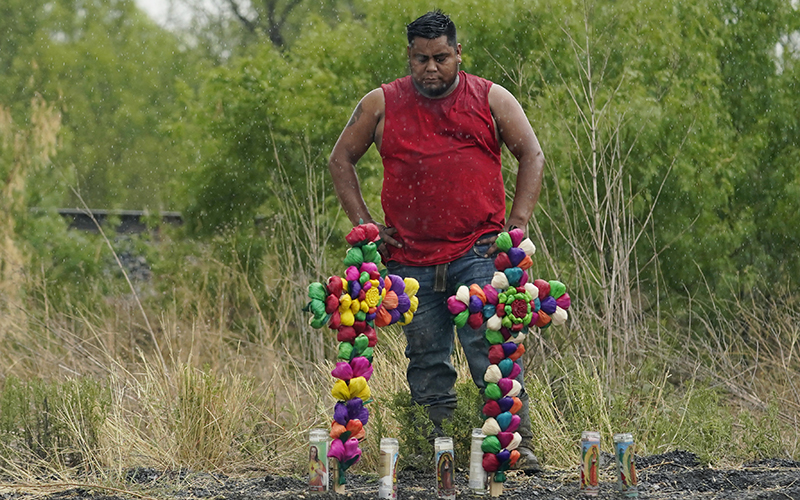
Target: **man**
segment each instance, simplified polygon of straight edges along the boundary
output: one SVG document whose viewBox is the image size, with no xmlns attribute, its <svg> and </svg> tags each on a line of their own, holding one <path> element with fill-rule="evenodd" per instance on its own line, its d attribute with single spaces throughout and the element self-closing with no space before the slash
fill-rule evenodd
<svg viewBox="0 0 800 500">
<path fill-rule="evenodd" d="M 360 101 L 332 151 L 329 166 L 341 204 L 353 224 L 373 222 L 360 191 L 355 165 L 374 142 L 384 162 L 384 178 L 381 198 L 386 224 L 380 225 L 381 251 L 390 273 L 419 280 L 419 307 L 412 322 L 404 328 L 408 344 L 405 355 L 409 360 L 407 375 L 413 401 L 425 407 L 435 426 L 434 434 L 441 434 L 441 421 L 451 417 L 457 401 L 453 387 L 457 376 L 450 359 L 454 343 L 453 326 L 445 302 L 459 284 L 489 284 L 495 270 L 492 257 L 496 235 L 503 230 L 527 226 L 540 192 L 544 159 L 539 143 L 519 103 L 505 88 L 459 70 L 462 52 L 453 22 L 439 10 L 425 14 L 407 26 L 409 75 L 371 91 Z M 483 328 L 475 330 L 468 326 L 457 330 L 474 381 L 482 389 L 486 386 L 482 378 L 489 363 Z M 505 217 L 506 205 L 500 158 L 503 142 L 519 162 L 515 198 L 507 221 Z M 529 471 L 540 470 L 532 450 L 528 398 L 523 389 L 520 433 L 523 438 L 517 468 Z"/>
</svg>

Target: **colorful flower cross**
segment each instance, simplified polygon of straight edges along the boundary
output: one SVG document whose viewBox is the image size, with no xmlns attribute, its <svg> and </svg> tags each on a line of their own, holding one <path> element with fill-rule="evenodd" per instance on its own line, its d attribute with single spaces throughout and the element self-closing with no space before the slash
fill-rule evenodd
<svg viewBox="0 0 800 500">
<path fill-rule="evenodd" d="M 392 275 L 378 269 L 380 261 L 376 243 L 379 239 L 379 228 L 374 223 L 355 226 L 345 238 L 351 246 L 344 259 L 346 267 L 344 277 L 331 276 L 325 284 L 316 282 L 309 285 L 308 294 L 310 301 L 304 310 L 312 312 L 311 327 L 320 328 L 326 325 L 337 333 L 338 347 L 337 363 L 331 374 L 336 380 L 331 392 L 336 401 L 330 435 L 333 440 L 328 456 L 337 459 L 339 466 L 339 484 L 346 484 L 346 470 L 361 459 L 359 441 L 365 437 L 364 426 L 368 423 L 369 412 L 365 405 L 372 401 L 368 382 L 373 372 L 372 362 L 377 336 L 375 328 L 397 323 L 403 325 L 410 323 L 419 304 L 416 295 L 419 285 L 416 280 Z"/>
<path fill-rule="evenodd" d="M 520 424 L 519 412 L 522 408 L 522 403 L 518 396 L 522 386 L 516 379 L 522 370 L 515 362 L 525 351 L 523 341 L 529 328 L 535 326 L 544 329 L 551 325 L 561 325 L 568 319 L 567 310 L 570 306 L 570 298 L 563 283 L 538 279 L 530 283 L 527 271 L 532 265 L 531 257 L 535 252 L 535 246 L 519 228 L 499 234 L 495 242 L 499 250 L 493 262 L 497 271 L 494 275 L 491 284 L 481 287 L 475 284 L 459 287 L 455 294 L 447 299 L 448 309 L 453 316 L 453 321 L 459 328 L 468 325 L 475 329 L 486 323 L 485 337 L 489 346 L 488 355 L 490 363 L 484 375 L 486 402 L 482 411 L 486 418 L 482 429 L 485 435 L 482 447 L 484 470 L 494 474 L 494 480 L 500 484 L 506 480 L 505 472 L 515 465 L 521 454 L 516 450 L 522 439 L 517 430 Z"/>
</svg>

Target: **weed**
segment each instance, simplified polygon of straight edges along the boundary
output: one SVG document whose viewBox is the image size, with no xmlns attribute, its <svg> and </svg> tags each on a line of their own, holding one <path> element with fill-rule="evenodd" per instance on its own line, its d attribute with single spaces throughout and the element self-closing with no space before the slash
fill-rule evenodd
<svg viewBox="0 0 800 500">
<path fill-rule="evenodd" d="M 745 447 L 748 452 L 746 458 L 753 460 L 790 456 L 783 437 L 786 433 L 785 425 L 781 422 L 779 414 L 780 409 L 774 398 L 768 408 L 767 412 L 759 415 L 747 410 L 742 411 L 739 418 L 742 433 L 741 438 Z"/>
<path fill-rule="evenodd" d="M 105 422 L 111 403 L 110 392 L 97 381 L 85 378 L 60 382 L 46 382 L 38 379 L 22 381 L 14 377 L 8 377 L 0 389 L 0 459 L 7 463 L 12 462 L 25 463 L 50 462 L 68 467 L 91 466 L 90 460 L 96 455 L 99 445 L 101 429 Z"/>
<path fill-rule="evenodd" d="M 393 409 L 393 414 L 401 430 L 398 436 L 400 457 L 397 464 L 400 469 L 428 469 L 433 467 L 433 447 L 428 438 L 433 431 L 434 427 L 424 407 L 412 402 L 409 392 L 403 391 L 392 395 L 390 404 Z"/>
<path fill-rule="evenodd" d="M 472 429 L 482 427 L 483 423 L 482 411 L 484 400 L 475 384 L 470 380 L 457 383 L 455 387 L 458 400 L 452 418 L 443 420 L 442 427 L 445 435 L 453 437 L 455 459 L 457 467 L 468 468 L 470 457 Z"/>
</svg>

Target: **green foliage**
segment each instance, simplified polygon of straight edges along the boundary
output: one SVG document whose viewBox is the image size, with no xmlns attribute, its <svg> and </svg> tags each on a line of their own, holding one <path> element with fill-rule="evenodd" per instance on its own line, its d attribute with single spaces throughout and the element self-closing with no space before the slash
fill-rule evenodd
<svg viewBox="0 0 800 500">
<path fill-rule="evenodd" d="M 599 428 L 608 442 L 613 431 L 632 430 L 642 453 L 688 447 L 706 461 L 781 454 L 786 428 L 776 404 L 741 414 L 714 379 L 671 364 L 675 358 L 705 367 L 727 382 L 749 369 L 768 388 L 794 376 L 797 313 L 790 307 L 800 274 L 800 124 L 800 67 L 794 35 L 800 27 L 798 9 L 778 0 L 730 0 L 614 2 L 445 0 L 439 5 L 455 19 L 464 49 L 464 69 L 502 84 L 520 99 L 544 147 L 549 170 L 537 213 L 538 248 L 552 260 L 535 265 L 558 271 L 576 300 L 568 330 L 548 329 L 541 343 L 561 357 L 527 373 L 536 450 L 550 464 L 572 464 L 580 430 Z M 113 308 L 124 286 L 105 243 L 96 236 L 68 230 L 56 215 L 26 215 L 26 205 L 52 206 L 70 199 L 68 188 L 77 185 L 90 204 L 185 208 L 189 229 L 162 231 L 159 241 L 127 241 L 118 251 L 146 249 L 154 278 L 142 286 L 145 309 L 162 320 L 163 346 L 177 357 L 212 359 L 219 365 L 272 366 L 276 345 L 295 345 L 290 374 L 301 373 L 331 349 L 329 337 L 309 332 L 300 309 L 306 284 L 339 271 L 325 256 L 337 255 L 347 227 L 327 179 L 326 157 L 361 95 L 406 73 L 404 25 L 431 7 L 428 2 L 394 0 L 303 2 L 285 23 L 286 44 L 279 50 L 264 38 L 235 35 L 233 22 L 197 35 L 196 40 L 216 40 L 214 47 L 191 47 L 187 33 L 173 35 L 153 25 L 127 0 L 59 0 L 55 2 L 8 0 L 1 6 L 0 99 L 24 134 L 34 129 L 35 92 L 62 111 L 61 154 L 28 170 L 26 202 L 15 203 L 13 226 L 29 259 L 26 303 L 33 309 L 2 340 L 11 360 L 28 339 L 46 339 L 61 356 L 73 340 L 87 346 L 106 333 L 113 360 L 143 346 L 141 326 Z M 163 427 L 153 440 L 162 440 L 185 461 L 218 467 L 226 453 L 256 456 L 261 448 L 248 383 L 178 364 L 174 385 L 165 384 L 146 414 Z M 46 430 L 34 417 L 60 397 L 57 390 L 6 380 L 3 394 L 4 452 L 21 442 L 36 456 L 64 463 L 87 460 L 72 431 L 50 411 Z M 386 404 L 400 424 L 403 466 L 419 465 L 432 455 L 427 415 L 402 392 Z M 459 463 L 468 456 L 469 430 L 480 425 L 480 398 L 471 383 L 458 384 L 459 406 L 444 430 L 455 437 Z M 378 215 L 382 166 L 373 148 L 357 167 L 368 207 Z M 244 428 L 221 410 L 241 397 Z M 0 173 L 13 171 L 15 153 L 5 140 Z M 507 186 L 514 189 L 514 161 L 506 153 Z M 714 293 L 733 300 L 731 309 L 712 301 Z M 116 347 L 119 332 L 130 337 L 129 347 Z M 37 364 L 32 355 L 8 369 Z M 213 423 L 225 423 L 225 433 L 210 434 Z M 389 426 L 376 419 L 377 438 Z M 72 335 L 53 341 L 54 330 Z"/>
<path fill-rule="evenodd" d="M 754 413 L 746 410 L 741 413 L 739 417 L 741 424 L 741 438 L 747 451 L 746 457 L 755 460 L 792 456 L 785 441 L 786 429 L 780 418 L 780 410 L 776 398 L 771 400 L 765 412 Z"/>
<path fill-rule="evenodd" d="M 103 261 L 101 256 L 106 249 L 104 244 L 98 235 L 81 231 L 68 230 L 67 225 L 62 217 L 54 213 L 31 217 L 22 228 L 23 237 L 30 246 L 37 250 L 32 254 L 35 259 L 33 267 L 43 269 L 48 277 L 58 286 L 64 286 L 68 284 L 77 282 L 82 278 L 99 277 Z"/>
<path fill-rule="evenodd" d="M 476 385 L 471 380 L 457 383 L 455 387 L 458 399 L 457 406 L 451 419 L 445 419 L 442 424 L 442 428 L 446 436 L 452 436 L 454 443 L 454 452 L 457 467 L 468 469 L 470 458 L 472 430 L 483 426 L 484 420 L 482 413 L 484 401 Z"/>
<path fill-rule="evenodd" d="M 455 19 L 464 51 L 464 69 L 499 82 L 519 96 L 540 138 L 554 176 L 545 185 L 540 206 L 555 219 L 541 222 L 562 268 L 573 266 L 559 229 L 572 225 L 580 247 L 591 247 L 602 227 L 583 215 L 588 197 L 612 205 L 616 195 L 604 177 L 626 182 L 630 196 L 621 206 L 632 222 L 649 225 L 649 232 L 632 238 L 638 255 L 658 254 L 640 272 L 645 284 L 660 279 L 676 289 L 693 288 L 705 281 L 713 288 L 732 279 L 751 287 L 759 275 L 771 281 L 800 273 L 794 249 L 800 248 L 797 163 L 799 134 L 797 92 L 800 69 L 792 36 L 800 26 L 800 12 L 789 3 L 775 0 L 629 3 L 517 0 L 500 4 L 483 0 L 447 1 L 439 5 Z M 33 2 L 8 1 L 0 27 L 5 36 L 0 62 L 0 86 L 7 90 L 0 98 L 20 123 L 36 91 L 60 108 L 63 118 L 60 155 L 30 180 L 31 203 L 50 206 L 73 199 L 68 188 L 77 184 L 91 206 L 185 208 L 193 230 L 207 235 L 226 228 L 248 227 L 255 215 L 273 216 L 286 181 L 296 190 L 308 169 L 324 172 L 327 155 L 358 99 L 371 89 L 406 73 L 404 25 L 431 7 L 425 2 L 334 0 L 319 3 L 271 1 L 240 12 L 261 24 L 252 31 L 233 16 L 223 16 L 218 24 L 195 19 L 193 42 L 186 33 L 173 34 L 154 25 L 128 0 Z M 373 150 L 358 165 L 368 206 L 379 215 L 380 161 Z M 592 258 L 615 265 L 610 241 Z M 271 5 L 277 9 L 274 17 L 254 15 Z M 280 44 L 273 39 L 269 21 L 279 25 Z M 323 201 L 331 209 L 338 203 L 330 193 Z M 507 177 L 510 191 L 514 180 L 511 160 Z M 581 187 L 598 180 L 595 194 Z M 595 166 L 609 168 L 599 176 Z"/>
<path fill-rule="evenodd" d="M 433 467 L 433 446 L 430 437 L 434 427 L 423 406 L 413 403 L 408 392 L 402 391 L 392 395 L 388 405 L 400 429 L 399 435 L 400 455 L 399 464 L 401 468 L 427 469 Z M 442 423 L 442 429 L 445 435 L 453 438 L 455 455 L 457 466 L 466 468 L 469 464 L 472 430 L 483 426 L 482 408 L 483 400 L 478 389 L 472 381 L 458 382 L 455 387 L 458 399 L 457 407 L 454 411 L 453 416 Z"/>
<path fill-rule="evenodd" d="M 433 469 L 433 445 L 428 439 L 434 428 L 434 424 L 430 420 L 424 407 L 412 402 L 410 395 L 407 391 L 400 391 L 392 395 L 389 403 L 392 413 L 400 428 L 398 439 L 399 443 L 399 452 L 398 469 L 410 468 L 415 469 Z"/>
<path fill-rule="evenodd" d="M 162 131 L 163 124 L 176 112 L 174 82 L 177 77 L 191 78 L 191 73 L 184 74 L 190 59 L 180 49 L 176 37 L 149 22 L 130 0 L 61 1 L 48 3 L 41 0 L 30 2 L 11 2 L 20 4 L 14 15 L 3 19 L 18 19 L 22 22 L 11 22 L 3 32 L 12 51 L 4 51 L 0 65 L 4 66 L 0 83 L 6 91 L 0 98 L 3 104 L 12 105 L 18 117 L 24 115 L 33 96 L 40 93 L 48 102 L 57 103 L 63 116 L 62 147 L 56 162 L 60 169 L 75 167 L 84 199 L 93 207 L 158 208 L 176 208 L 167 190 L 169 183 L 184 166 L 179 164 L 176 145 Z M 62 204 L 75 199 L 58 183 L 56 177 L 39 177 L 49 190 L 57 189 L 59 196 L 55 203 Z"/>
<path fill-rule="evenodd" d="M 108 414 L 111 401 L 110 391 L 97 381 L 87 378 L 57 382 L 51 382 L 35 379 L 24 381 L 8 376 L 0 387 L 0 462 L 11 463 L 21 459 L 26 460 L 39 459 L 49 463 L 69 466 L 90 465 L 87 461 L 93 457 L 99 445 L 99 434 Z"/>
<path fill-rule="evenodd" d="M 59 309 L 69 302 L 73 306 L 107 303 L 105 298 L 129 289 L 116 260 L 101 235 L 68 228 L 68 223 L 59 215 L 53 212 L 30 215 L 19 220 L 18 232 L 30 259 L 31 273 L 30 296 L 32 300 L 51 303 Z M 132 264 L 135 258 L 157 254 L 147 234 L 115 237 L 112 229 L 114 221 L 108 221 L 105 230 L 109 233 L 115 253 L 122 255 L 125 264 Z M 135 282 L 138 276 L 131 276 Z"/>
<path fill-rule="evenodd" d="M 213 70 L 203 87 L 189 119 L 195 121 L 202 137 L 195 142 L 202 144 L 200 165 L 191 172 L 187 182 L 188 216 L 194 230 L 201 234 L 209 234 L 228 226 L 233 227 L 251 222 L 257 212 L 271 214 L 276 210 L 277 194 L 288 187 L 297 190 L 304 187 L 306 169 L 325 169 L 327 155 L 358 98 L 370 89 L 363 76 L 345 77 L 346 72 L 365 67 L 347 45 L 348 32 L 344 24 L 331 31 L 322 21 L 300 39 L 291 53 L 281 54 L 271 46 L 259 47 L 252 55 L 234 60 L 229 66 Z"/>
</svg>

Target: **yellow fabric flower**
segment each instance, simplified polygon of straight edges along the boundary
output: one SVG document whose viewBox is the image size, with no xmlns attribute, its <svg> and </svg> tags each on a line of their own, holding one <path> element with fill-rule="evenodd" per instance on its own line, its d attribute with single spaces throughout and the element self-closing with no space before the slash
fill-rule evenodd
<svg viewBox="0 0 800 500">
<path fill-rule="evenodd" d="M 417 280 L 413 278 L 404 278 L 405 288 L 405 292 L 409 297 L 413 297 L 419 289 L 419 284 Z"/>
<path fill-rule="evenodd" d="M 350 309 L 345 310 L 345 311 L 340 313 L 341 324 L 345 326 L 353 326 L 355 321 L 355 317 L 353 313 Z"/>
<path fill-rule="evenodd" d="M 331 392 L 334 398 L 340 401 L 347 401 L 351 399 L 350 394 L 350 389 L 345 381 L 340 379 L 336 381 L 333 387 Z"/>
<path fill-rule="evenodd" d="M 359 398 L 363 401 L 368 401 L 371 396 L 371 392 L 367 384 L 367 380 L 363 377 L 356 377 L 350 380 L 349 385 L 349 393 L 350 399 Z"/>
<path fill-rule="evenodd" d="M 339 299 L 340 303 L 339 304 L 339 312 L 342 313 L 350 309 L 351 299 L 351 297 L 347 294 L 343 294 Z"/>
<path fill-rule="evenodd" d="M 404 313 L 402 317 L 403 319 L 397 322 L 402 326 L 409 324 L 412 321 L 413 317 L 413 312 L 409 310 L 405 313 Z"/>
<path fill-rule="evenodd" d="M 374 286 L 368 290 L 365 295 L 366 295 L 365 301 L 368 307 L 376 307 L 380 303 L 381 297 L 380 293 L 377 287 L 378 286 Z"/>
</svg>

